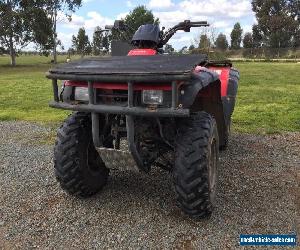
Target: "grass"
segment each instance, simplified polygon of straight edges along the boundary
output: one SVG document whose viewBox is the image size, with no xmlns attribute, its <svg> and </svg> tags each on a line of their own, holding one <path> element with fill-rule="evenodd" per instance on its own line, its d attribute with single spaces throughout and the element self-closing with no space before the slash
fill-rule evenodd
<svg viewBox="0 0 300 250">
<path fill-rule="evenodd" d="M 239 87 L 238 97 L 235 110 L 233 117 L 233 129 L 238 132 L 265 133 L 275 133 L 287 131 L 300 131 L 300 64 L 292 63 L 241 62 L 237 62 L 234 66 L 239 69 L 241 76 Z M 51 67 L 50 62 L 50 58 L 35 56 L 22 56 L 17 59 L 18 66 L 14 68 L 9 67 L 9 58 L 5 57 L 0 57 L 0 120 L 23 120 L 47 123 L 57 123 L 62 121 L 69 112 L 48 108 L 48 101 L 52 99 L 52 93 L 51 82 L 45 78 L 45 72 Z M 59 61 L 65 61 L 67 57 L 59 57 Z"/>
<path fill-rule="evenodd" d="M 49 65 L 52 59 L 52 57 L 41 56 L 23 55 L 22 56 L 18 56 L 16 59 L 17 65 L 24 66 L 31 66 L 36 65 L 34 66 L 43 65 Z M 0 54 L 0 67 L 3 66 L 9 66 L 10 62 L 10 57 L 6 56 L 1 56 Z M 67 58 L 66 54 L 65 56 L 63 56 L 59 55 L 57 59 L 59 63 L 60 62 L 65 62 Z"/>
<path fill-rule="evenodd" d="M 45 123 L 49 123 L 58 122 L 64 119 L 68 113 L 67 111 L 56 110 L 48 107 L 48 101 L 53 98 L 51 82 L 45 78 L 45 72 L 51 67 L 50 62 L 52 59 L 40 56 L 23 56 L 17 59 L 18 67 L 13 68 L 8 65 L 9 61 L 8 57 L 0 57 L 0 120 L 18 120 L 35 121 Z M 63 57 L 59 57 L 60 62 L 67 60 Z"/>
<path fill-rule="evenodd" d="M 240 132 L 271 133 L 275 133 L 285 131 L 300 131 L 300 64 L 294 63 L 267 63 L 250 62 L 246 63 L 236 63 L 235 67 L 239 69 L 241 76 L 236 106 L 233 118 L 234 129 Z"/>
</svg>

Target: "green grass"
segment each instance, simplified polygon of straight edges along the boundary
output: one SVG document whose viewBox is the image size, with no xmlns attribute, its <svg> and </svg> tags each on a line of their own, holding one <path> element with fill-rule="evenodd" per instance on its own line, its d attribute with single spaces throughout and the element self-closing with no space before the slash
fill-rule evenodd
<svg viewBox="0 0 300 250">
<path fill-rule="evenodd" d="M 21 55 L 23 56 L 18 56 L 16 59 L 17 65 L 24 66 L 41 65 L 50 64 L 52 59 L 52 57 L 39 56 L 25 55 Z M 0 56 L 0 67 L 3 66 L 9 66 L 10 64 L 10 57 L 6 56 Z M 57 59 L 59 63 L 60 62 L 65 62 L 67 58 L 67 56 L 61 56 L 59 55 Z"/>
<path fill-rule="evenodd" d="M 239 69 L 241 76 L 236 106 L 233 118 L 233 128 L 240 132 L 275 133 L 285 131 L 300 131 L 300 64 L 294 63 L 262 63 L 254 62 L 252 63 L 236 63 L 235 67 Z"/>
<path fill-rule="evenodd" d="M 51 66 L 50 63 L 51 59 L 49 58 L 37 56 L 26 56 L 18 58 L 18 67 L 13 68 L 8 65 L 9 61 L 8 57 L 0 57 L 0 120 L 23 120 L 47 123 L 62 121 L 68 112 L 66 111 L 56 110 L 48 107 L 48 103 L 53 97 L 51 84 L 50 80 L 45 78 L 45 74 Z M 60 56 L 59 61 L 63 61 L 66 59 Z"/>
<path fill-rule="evenodd" d="M 288 131 L 300 131 L 300 64 L 292 63 L 278 63 L 240 62 L 234 65 L 240 71 L 241 77 L 235 111 L 233 117 L 233 130 L 240 132 L 269 133 L 274 133 Z M 19 66 L 12 68 L 8 66 L 10 60 L 6 57 L 0 57 L 0 120 L 23 120 L 40 122 L 45 123 L 55 123 L 59 122 L 65 118 L 68 112 L 49 108 L 48 101 L 52 99 L 52 93 L 51 82 L 45 78 L 45 72 L 51 67 L 50 63 L 50 58 L 35 56 L 23 56 L 18 58 L 17 62 Z M 66 57 L 59 57 L 59 61 L 65 61 Z"/>
</svg>

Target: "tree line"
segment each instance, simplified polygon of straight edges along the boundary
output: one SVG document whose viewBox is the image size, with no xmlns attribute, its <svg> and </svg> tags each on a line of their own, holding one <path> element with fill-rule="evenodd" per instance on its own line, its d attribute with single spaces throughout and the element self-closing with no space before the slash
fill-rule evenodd
<svg viewBox="0 0 300 250">
<path fill-rule="evenodd" d="M 212 48 L 216 48 L 222 51 L 226 51 L 227 49 L 236 50 L 243 48 L 251 50 L 264 48 L 269 49 L 275 49 L 298 48 L 300 45 L 300 0 L 252 0 L 252 9 L 256 16 L 257 24 L 252 25 L 252 32 L 247 32 L 243 35 L 243 30 L 239 22 L 236 23 L 233 28 L 230 35 L 230 44 L 225 34 L 220 33 L 215 39 L 213 30 L 203 34 L 201 34 L 198 49 Z M 195 49 L 194 44 L 188 49 L 191 50 Z"/>
<path fill-rule="evenodd" d="M 97 26 L 95 29 L 93 36 L 93 40 L 91 42 L 84 28 L 79 28 L 77 36 L 73 35 L 72 38 L 72 46 L 68 51 L 69 54 L 79 54 L 83 57 L 84 55 L 88 55 L 92 54 L 97 56 L 106 54 L 109 50 L 109 46 L 110 40 L 109 35 L 102 32 L 103 31 L 101 27 Z"/>
<path fill-rule="evenodd" d="M 195 50 L 206 51 L 213 48 L 221 51 L 246 49 L 244 55 L 249 56 L 247 53 L 251 54 L 254 49 L 271 48 L 275 49 L 296 48 L 300 46 L 300 1 L 266 0 L 262 1 L 254 0 L 252 3 L 252 8 L 256 15 L 257 23 L 252 26 L 252 32 L 244 32 L 239 22 L 235 23 L 231 32 L 229 42 L 225 33 L 220 33 L 216 36 L 217 31 L 213 28 L 205 29 L 200 36 L 192 45 L 181 48 L 177 53 L 188 53 Z M 99 44 L 103 51 L 108 51 L 109 44 L 109 40 L 114 39 L 110 36 L 100 36 L 97 27 L 93 36 L 93 43 L 90 44 L 83 28 L 79 30 L 77 38 L 73 36 L 73 50 L 83 55 L 84 53 L 99 55 Z M 154 17 L 151 11 L 148 11 L 143 5 L 136 8 L 125 17 L 125 22 L 129 27 L 133 27 L 133 31 L 137 29 L 141 24 L 148 23 L 159 23 L 159 20 Z M 175 49 L 168 43 L 165 47 L 165 52 L 170 53 L 175 53 Z M 132 32 L 126 37 L 130 37 L 134 34 Z M 121 39 L 121 37 L 114 36 L 115 39 Z M 100 44 L 104 38 L 104 45 Z M 82 45 L 86 45 L 84 50 Z"/>
<path fill-rule="evenodd" d="M 15 66 L 17 53 L 29 44 L 34 44 L 36 48 L 41 54 L 48 55 L 52 52 L 53 58 L 53 62 L 56 63 L 57 48 L 62 45 L 60 40 L 57 37 L 57 21 L 63 16 L 71 20 L 72 14 L 82 5 L 82 0 L 0 0 L 0 51 L 8 51 L 11 58 L 11 65 Z M 216 35 L 216 30 L 212 28 L 209 32 L 203 32 L 195 44 L 189 47 L 185 46 L 178 53 L 183 53 L 197 49 L 215 48 L 222 51 L 231 50 L 237 50 L 242 47 L 250 50 L 262 48 L 295 48 L 300 46 L 300 0 L 252 0 L 252 9 L 255 14 L 257 22 L 252 28 L 252 32 L 247 32 L 243 35 L 243 30 L 239 22 L 235 24 L 230 35 L 230 41 L 228 41 L 226 35 L 222 33 Z M 144 6 L 138 6 L 127 15 L 124 19 L 125 23 L 132 29 L 125 34 L 112 32 L 112 34 L 103 33 L 101 27 L 98 26 L 95 30 L 92 40 L 90 40 L 84 28 L 80 28 L 77 35 L 72 37 L 72 47 L 68 52 L 77 53 L 82 55 L 89 54 L 99 55 L 105 53 L 109 50 L 109 44 L 112 39 L 122 39 L 131 37 L 141 24 L 150 23 L 154 23 L 159 24 L 159 19 L 155 18 L 152 12 Z M 165 47 L 166 52 L 174 52 L 174 49 L 170 44 Z"/>
</svg>

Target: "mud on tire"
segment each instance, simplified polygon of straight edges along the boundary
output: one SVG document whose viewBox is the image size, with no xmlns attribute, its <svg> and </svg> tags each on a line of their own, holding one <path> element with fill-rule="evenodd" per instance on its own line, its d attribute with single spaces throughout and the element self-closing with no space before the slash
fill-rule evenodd
<svg viewBox="0 0 300 250">
<path fill-rule="evenodd" d="M 209 114 L 205 112 L 198 112 L 191 115 L 191 117 L 180 121 L 179 124 L 178 134 L 176 140 L 176 144 L 175 165 L 173 170 L 174 184 L 177 197 L 177 201 L 184 213 L 194 218 L 203 218 L 209 216 L 212 212 L 215 204 L 217 175 L 219 142 L 217 128 L 215 119 Z"/>
<path fill-rule="evenodd" d="M 109 171 L 105 166 L 94 146 L 92 138 L 91 123 L 90 115 L 83 113 L 76 112 L 69 116 L 58 130 L 57 139 L 54 150 L 54 165 L 56 177 L 62 188 L 70 194 L 82 197 L 89 197 L 97 192 L 106 184 L 109 173 Z"/>
</svg>

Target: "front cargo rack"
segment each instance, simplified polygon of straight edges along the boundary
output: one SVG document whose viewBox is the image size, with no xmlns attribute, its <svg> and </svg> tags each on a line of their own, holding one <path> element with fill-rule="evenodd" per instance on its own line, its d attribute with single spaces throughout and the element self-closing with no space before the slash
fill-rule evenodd
<svg viewBox="0 0 300 250">
<path fill-rule="evenodd" d="M 158 55 L 156 56 L 122 56 L 98 58 L 90 58 L 80 60 L 57 66 L 56 68 L 50 69 L 46 76 L 52 80 L 54 96 L 54 101 L 50 102 L 51 107 L 76 111 L 101 113 L 116 114 L 133 115 L 171 117 L 184 117 L 189 116 L 189 109 L 178 108 L 178 101 L 177 94 L 178 88 L 177 83 L 181 81 L 187 81 L 192 79 L 194 75 L 193 71 L 196 66 L 207 64 L 207 57 L 204 55 L 183 55 L 179 56 L 171 55 Z M 142 107 L 134 107 L 133 100 L 134 85 L 139 83 L 147 83 L 153 85 L 157 85 L 163 83 L 170 83 L 172 94 L 172 106 L 169 108 L 159 108 L 152 110 Z M 128 102 L 127 106 L 117 106 L 101 104 L 95 104 L 94 82 L 113 83 L 123 83 L 127 85 L 128 93 Z M 60 102 L 58 91 L 58 80 L 84 81 L 88 83 L 89 99 L 89 104 L 72 104 Z"/>
<path fill-rule="evenodd" d="M 46 77 L 53 79 L 67 80 L 86 81 L 118 82 L 138 81 L 141 82 L 169 82 L 173 80 L 186 80 L 191 78 L 192 72 L 195 66 L 200 65 L 204 65 L 207 61 L 207 57 L 204 55 L 183 55 L 179 56 L 171 55 L 157 55 L 153 56 L 121 56 L 97 58 L 92 58 L 84 59 L 64 64 L 49 70 Z"/>
</svg>

